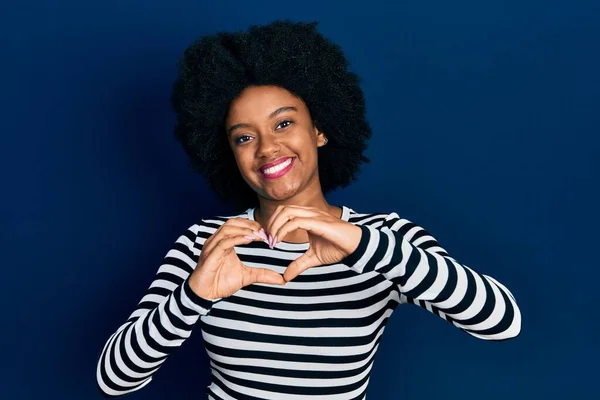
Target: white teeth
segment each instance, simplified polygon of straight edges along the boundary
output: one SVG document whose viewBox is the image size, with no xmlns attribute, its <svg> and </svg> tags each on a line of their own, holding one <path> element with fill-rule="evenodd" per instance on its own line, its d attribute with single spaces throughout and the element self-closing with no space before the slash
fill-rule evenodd
<svg viewBox="0 0 600 400">
<path fill-rule="evenodd" d="M 289 166 L 292 160 L 291 158 L 290 158 L 285 161 L 273 167 L 264 170 L 263 172 L 265 175 L 269 175 L 274 174 Z"/>
</svg>

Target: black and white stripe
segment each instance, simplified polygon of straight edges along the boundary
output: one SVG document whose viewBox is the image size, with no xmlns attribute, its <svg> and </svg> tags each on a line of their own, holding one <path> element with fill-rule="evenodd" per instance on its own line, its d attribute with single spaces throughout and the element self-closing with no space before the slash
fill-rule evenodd
<svg viewBox="0 0 600 400">
<path fill-rule="evenodd" d="M 387 320 L 398 304 L 411 303 L 424 308 L 473 336 L 484 340 L 501 340 L 514 337 L 520 333 L 521 316 L 512 294 L 494 279 L 477 273 L 453 259 L 426 230 L 394 214 L 359 214 L 344 206 L 342 218 L 361 227 L 363 234 L 358 250 L 340 263 L 309 269 L 284 286 L 255 284 L 242 289 L 232 296 L 214 302 L 200 298 L 191 291 L 187 279 L 195 266 L 204 243 L 229 217 L 214 218 L 192 226 L 177 241 L 166 257 L 148 291 L 128 320 L 108 339 L 98 363 L 97 381 L 104 396 L 119 396 L 144 387 L 168 355 L 186 340 L 198 321 L 211 362 L 212 382 L 207 389 L 208 399 L 364 399 L 375 354 Z M 288 264 L 308 249 L 306 244 L 279 243 L 273 250 L 260 241 L 235 248 L 241 260 L 249 267 L 265 267 L 283 273 Z M 240 216 L 253 219 L 253 209 Z"/>
</svg>

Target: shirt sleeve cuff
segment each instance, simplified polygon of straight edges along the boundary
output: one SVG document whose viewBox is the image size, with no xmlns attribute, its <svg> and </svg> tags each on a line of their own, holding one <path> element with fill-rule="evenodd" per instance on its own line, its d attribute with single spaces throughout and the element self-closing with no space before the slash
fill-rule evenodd
<svg viewBox="0 0 600 400">
<path fill-rule="evenodd" d="M 197 312 L 201 315 L 207 315 L 215 303 L 222 299 L 218 299 L 212 300 L 206 299 L 199 296 L 190 288 L 189 278 L 184 281 L 182 293 L 181 298 L 182 304 L 191 309 Z"/>
<path fill-rule="evenodd" d="M 358 272 L 362 272 L 368 260 L 365 260 L 367 251 L 369 247 L 371 240 L 372 233 L 370 228 L 366 226 L 362 225 L 356 225 L 360 227 L 362 232 L 360 241 L 356 250 L 341 261 L 344 264 L 357 271 Z"/>
</svg>

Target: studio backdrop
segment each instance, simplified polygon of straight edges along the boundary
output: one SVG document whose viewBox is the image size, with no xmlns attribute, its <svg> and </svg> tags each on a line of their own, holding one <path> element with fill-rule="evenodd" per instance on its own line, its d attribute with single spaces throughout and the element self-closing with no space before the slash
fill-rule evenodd
<svg viewBox="0 0 600 400">
<path fill-rule="evenodd" d="M 98 357 L 106 340 L 127 318 L 145 292 L 169 247 L 186 228 L 201 218 L 230 213 L 188 167 L 188 160 L 173 134 L 174 118 L 169 99 L 178 58 L 186 47 L 203 34 L 242 29 L 274 20 L 320 21 L 319 30 L 342 47 L 362 81 L 373 137 L 366 155 L 371 159 L 352 186 L 329 195 L 329 202 L 371 212 L 394 212 L 426 228 L 456 259 L 482 273 L 495 277 L 513 291 L 524 318 L 520 337 L 499 344 L 477 340 L 411 304 L 398 307 L 390 319 L 374 365 L 368 399 L 599 399 L 597 378 L 600 355 L 598 233 L 600 194 L 600 3 L 591 1 L 310 1 L 295 2 L 201 1 L 31 1 L 0 5 L 0 111 L 2 194 L 0 198 L 2 266 L 2 355 L 0 399 L 100 399 L 95 376 Z M 208 362 L 199 330 L 158 370 L 152 383 L 127 399 L 202 399 L 209 380 Z"/>
</svg>

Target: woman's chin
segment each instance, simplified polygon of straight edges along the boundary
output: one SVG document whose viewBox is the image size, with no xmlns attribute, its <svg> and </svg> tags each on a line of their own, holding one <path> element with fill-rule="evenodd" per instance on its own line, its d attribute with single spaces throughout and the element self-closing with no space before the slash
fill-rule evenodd
<svg viewBox="0 0 600 400">
<path fill-rule="evenodd" d="M 264 197 L 270 200 L 277 201 L 284 201 L 289 199 L 295 196 L 298 191 L 298 187 L 295 185 L 286 185 L 286 187 L 273 187 L 263 188 Z"/>
</svg>

